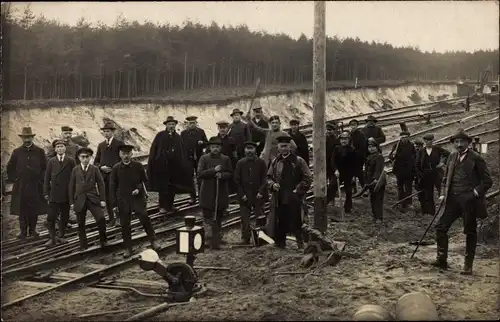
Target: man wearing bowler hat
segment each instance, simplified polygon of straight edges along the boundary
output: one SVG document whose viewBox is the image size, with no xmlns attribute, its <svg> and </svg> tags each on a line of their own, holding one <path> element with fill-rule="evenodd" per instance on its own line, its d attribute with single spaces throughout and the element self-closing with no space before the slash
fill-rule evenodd
<svg viewBox="0 0 500 322">
<path fill-rule="evenodd" d="M 229 130 L 228 135 L 233 138 L 236 144 L 237 158 L 233 164 L 234 168 L 236 161 L 244 157 L 245 153 L 244 152 L 244 148 L 245 142 L 251 140 L 251 134 L 249 126 L 244 122 L 242 120 L 242 116 L 244 113 L 237 108 L 232 111 L 230 115 L 234 121 L 229 125 Z"/>
<path fill-rule="evenodd" d="M 374 138 L 378 144 L 379 145 L 385 142 L 386 138 L 385 134 L 380 126 L 376 125 L 377 121 L 377 120 L 373 115 L 369 115 L 366 119 L 366 124 L 363 128 L 362 130 L 365 135 L 366 138 Z"/>
<path fill-rule="evenodd" d="M 173 206 L 176 193 L 193 193 L 194 185 L 191 168 L 186 154 L 186 150 L 181 136 L 176 131 L 176 126 L 179 122 L 173 117 L 169 115 L 163 123 L 167 128 L 159 132 L 155 137 L 151 146 L 148 160 L 147 173 L 149 180 L 150 190 L 159 193 L 159 199 L 160 213 L 165 214 L 178 210 Z"/>
<path fill-rule="evenodd" d="M 119 147 L 121 162 L 117 163 L 113 168 L 110 177 L 110 194 L 111 198 L 109 202 L 120 217 L 122 233 L 125 249 L 125 258 L 131 257 L 132 253 L 131 218 L 133 212 L 136 214 L 147 234 L 154 250 L 158 248 L 155 238 L 155 233 L 146 209 L 147 197 L 147 192 L 145 189 L 145 185 L 147 178 L 143 165 L 139 162 L 131 160 L 134 146 L 130 145 L 124 144 Z"/>
<path fill-rule="evenodd" d="M 262 109 L 260 103 L 257 99 L 252 107 L 254 118 L 253 116 L 252 120 L 257 126 L 261 128 L 268 129 L 269 125 L 268 120 L 264 117 Z M 256 154 L 258 156 L 260 156 L 263 150 L 265 143 L 266 137 L 265 133 L 259 131 L 252 127 L 250 127 L 251 137 L 252 141 L 257 143 Z"/>
<path fill-rule="evenodd" d="M 488 190 L 492 187 L 493 182 L 486 163 L 480 154 L 473 151 L 468 147 L 473 139 L 462 130 L 460 130 L 449 139 L 454 145 L 456 150 L 449 155 L 446 167 L 446 175 L 444 187 L 441 192 L 439 199 L 443 202 L 442 215 L 436 225 L 437 258 L 433 265 L 445 270 L 447 266 L 448 244 L 448 232 L 453 223 L 460 217 L 463 219 L 464 231 L 463 231 L 466 236 L 465 255 L 465 260 L 462 274 L 471 275 L 477 242 L 477 218 L 483 219 L 487 217 L 487 212 L 485 200 L 485 196 Z"/>
<path fill-rule="evenodd" d="M 24 239 L 28 236 L 35 237 L 39 235 L 36 229 L 38 215 L 46 213 L 47 204 L 44 199 L 43 194 L 43 186 L 44 178 L 47 162 L 44 150 L 33 143 L 35 135 L 32 131 L 31 127 L 24 127 L 19 135 L 23 142 L 22 146 L 15 149 L 12 154 L 6 166 L 8 181 L 13 183 L 12 196 L 10 210 L 11 214 L 19 217 L 20 230 L 19 239 Z"/>
<path fill-rule="evenodd" d="M 116 129 L 112 122 L 107 121 L 101 129 L 105 139 L 103 142 L 99 143 L 94 161 L 94 165 L 98 167 L 101 173 L 105 183 L 105 192 L 106 200 L 109 200 L 110 196 L 109 187 L 109 179 L 112 168 L 116 163 L 120 162 L 119 151 L 119 147 L 124 144 L 124 142 L 114 137 L 114 134 Z M 116 221 L 116 217 L 113 211 L 113 207 L 108 203 L 106 204 L 106 208 L 109 218 L 109 226 L 121 225 L 119 221 Z"/>
</svg>

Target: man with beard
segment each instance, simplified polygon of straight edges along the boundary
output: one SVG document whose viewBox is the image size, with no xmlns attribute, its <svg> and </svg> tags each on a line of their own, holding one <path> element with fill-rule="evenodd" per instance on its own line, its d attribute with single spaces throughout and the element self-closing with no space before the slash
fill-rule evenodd
<svg viewBox="0 0 500 322">
<path fill-rule="evenodd" d="M 380 150 L 378 142 L 373 138 L 368 138 L 368 154 L 365 167 L 366 180 L 370 193 L 370 201 L 373 219 L 373 223 L 383 223 L 383 205 L 386 182 L 385 174 L 383 174 L 384 170 L 384 156 L 379 152 Z"/>
<path fill-rule="evenodd" d="M 126 258 L 132 256 L 133 250 L 132 251 L 131 221 L 133 211 L 139 219 L 151 243 L 152 249 L 157 249 L 158 246 L 155 240 L 155 233 L 146 209 L 147 199 L 147 193 L 144 188 L 147 181 L 147 177 L 143 166 L 140 162 L 131 161 L 133 146 L 125 144 L 119 147 L 121 162 L 117 163 L 113 168 L 110 177 L 110 185 L 111 199 L 107 202 L 111 203 L 115 211 L 119 214 L 120 218 L 123 241 L 126 250 L 124 256 Z"/>
<path fill-rule="evenodd" d="M 435 187 L 439 192 L 441 189 L 441 185 L 444 173 L 443 168 L 450 153 L 450 152 L 440 147 L 433 145 L 434 135 L 432 134 L 428 134 L 423 137 L 425 145 L 425 148 L 420 151 L 416 159 L 416 169 L 419 183 L 419 187 L 423 194 L 422 214 L 434 214 L 435 210 L 434 189 Z"/>
<path fill-rule="evenodd" d="M 207 141 L 208 141 L 204 130 L 198 127 L 197 126 L 197 116 L 190 116 L 186 118 L 187 124 L 188 124 L 186 129 L 181 132 L 181 137 L 184 144 L 186 148 L 186 153 L 192 167 L 192 172 L 197 178 L 196 172 L 199 159 L 203 154 L 203 150 L 206 145 Z M 194 188 L 191 197 L 191 204 L 194 204 L 196 201 L 196 192 Z M 197 179 L 198 193 L 200 187 L 200 183 Z"/>
<path fill-rule="evenodd" d="M 265 145 L 266 136 L 265 133 L 258 131 L 254 127 L 250 127 L 252 141 L 257 143 L 256 154 L 258 158 L 261 154 Z M 252 107 L 254 116 L 252 120 L 258 127 L 268 129 L 269 127 L 269 123 L 264 117 L 260 104 L 257 100 L 253 108 Z"/>
<path fill-rule="evenodd" d="M 159 198 L 160 214 L 167 214 L 178 210 L 173 206 L 176 193 L 193 193 L 194 185 L 183 141 L 181 137 L 176 131 L 176 126 L 179 122 L 169 115 L 164 123 L 166 129 L 158 133 L 153 140 L 150 150 L 147 168 L 147 175 L 149 179 L 150 189 L 152 191 L 158 192 Z"/>
<path fill-rule="evenodd" d="M 267 178 L 268 188 L 272 190 L 271 208 L 266 227 L 266 234 L 273 238 L 277 247 L 285 248 L 286 244 L 286 237 L 287 233 L 292 233 L 295 235 L 299 248 L 303 248 L 303 243 L 301 227 L 302 227 L 301 203 L 312 182 L 312 177 L 309 168 L 305 162 L 301 157 L 291 153 L 291 137 L 287 135 L 277 137 L 279 155 L 270 164 L 267 174 Z"/>
<path fill-rule="evenodd" d="M 101 172 L 105 185 L 105 192 L 106 200 L 110 200 L 109 179 L 112 167 L 120 161 L 119 152 L 119 147 L 124 144 L 124 142 L 114 137 L 115 128 L 112 122 L 105 122 L 105 123 L 101 130 L 105 138 L 103 142 L 99 143 L 94 161 L 94 165 L 98 167 Z M 108 202 L 106 205 L 106 210 L 109 217 L 109 226 L 121 225 L 116 220 L 112 205 Z"/>
<path fill-rule="evenodd" d="M 46 213 L 46 203 L 43 196 L 43 190 L 44 176 L 47 162 L 44 150 L 33 143 L 34 136 L 31 127 L 24 127 L 19 135 L 22 139 L 23 145 L 14 150 L 6 167 L 9 182 L 13 182 L 12 196 L 10 210 L 11 214 L 19 217 L 20 230 L 19 239 L 24 239 L 28 236 L 38 237 L 39 234 L 36 229 L 37 221 L 39 215 Z"/>
<path fill-rule="evenodd" d="M 415 174 L 414 172 L 414 168 L 416 153 L 414 145 L 409 139 L 410 134 L 407 130 L 400 132 L 400 139 L 398 144 L 394 146 L 389 155 L 389 159 L 393 162 L 393 172 L 397 178 L 398 200 L 403 200 L 412 194 L 412 186 Z M 412 203 L 411 197 L 402 202 L 401 208 L 404 213 Z"/>
<path fill-rule="evenodd" d="M 245 142 L 250 140 L 251 138 L 250 128 L 248 127 L 246 123 L 242 122 L 242 118 L 243 112 L 237 108 L 232 111 L 230 115 L 232 117 L 233 121 L 229 126 L 228 136 L 234 139 L 236 145 L 237 157 L 233 164 L 233 168 L 238 160 L 244 157 L 244 146 Z"/>
<path fill-rule="evenodd" d="M 337 146 L 341 144 L 335 132 L 336 125 L 327 122 L 326 127 L 326 159 L 327 191 L 327 201 L 328 203 L 334 199 L 336 192 L 336 179 L 334 176 L 334 171 L 332 167 L 333 162 L 332 160 L 334 149 Z"/>
<path fill-rule="evenodd" d="M 49 159 L 45 173 L 44 186 L 44 195 L 49 205 L 49 213 L 47 217 L 49 236 L 49 240 L 45 246 L 55 246 L 57 242 L 61 243 L 65 243 L 64 237 L 66 226 L 68 222 L 70 209 L 68 188 L 72 171 L 76 164 L 75 160 L 70 156 L 66 154 L 66 142 L 62 140 L 53 142 L 56 155 Z M 56 236 L 56 221 L 60 216 L 59 225 L 59 236 Z"/>
<path fill-rule="evenodd" d="M 459 217 L 463 218 L 464 232 L 466 236 L 465 257 L 465 261 L 462 274 L 467 275 L 472 275 L 472 269 L 477 242 L 477 218 L 483 219 L 487 217 L 487 212 L 485 200 L 486 193 L 491 187 L 493 183 L 485 160 L 477 153 L 468 148 L 468 146 L 472 140 L 463 130 L 459 130 L 456 134 L 451 137 L 450 141 L 454 144 L 456 151 L 450 154 L 447 164 L 445 185 L 439 199 L 444 204 L 442 215 L 436 225 L 437 258 L 433 265 L 445 270 L 447 269 L 448 237 L 448 230 Z"/>
<path fill-rule="evenodd" d="M 246 156 L 238 161 L 234 173 L 234 180 L 238 189 L 238 195 L 240 203 L 241 229 L 242 244 L 249 244 L 251 235 L 250 226 L 250 221 L 251 209 L 254 209 L 256 217 L 263 215 L 263 209 L 264 203 L 267 199 L 267 180 L 266 182 L 267 167 L 264 160 L 260 159 L 256 154 L 256 150 L 257 144 L 250 141 L 245 143 L 245 152 Z"/>
<path fill-rule="evenodd" d="M 360 186 L 364 186 L 365 184 L 363 168 L 366 160 L 367 150 L 367 139 L 365 135 L 361 129 L 359 129 L 359 123 L 357 119 L 352 119 L 349 123 L 351 130 L 350 136 L 352 145 L 357 155 L 357 160 L 354 165 L 354 179 L 358 178 Z M 353 185 L 354 191 L 356 191 L 356 184 Z"/>
<path fill-rule="evenodd" d="M 386 137 L 381 127 L 380 127 L 376 125 L 377 121 L 377 120 L 373 115 L 369 115 L 366 120 L 366 124 L 365 127 L 363 127 L 362 131 L 365 135 L 366 138 L 374 138 L 378 144 L 379 145 L 385 142 L 386 141 Z"/>
<path fill-rule="evenodd" d="M 299 129 L 300 121 L 295 119 L 294 119 L 290 121 L 290 127 L 289 134 L 290 136 L 297 146 L 296 154 L 306 161 L 306 163 L 309 167 L 309 149 L 308 142 L 306 137 Z"/>
<path fill-rule="evenodd" d="M 347 214 L 351 212 L 352 206 L 352 181 L 355 171 L 355 169 L 351 166 L 357 162 L 357 155 L 354 149 L 351 145 L 349 132 L 343 132 L 340 136 L 340 145 L 335 147 L 331 160 L 332 164 L 331 167 L 334 172 L 335 177 L 333 179 L 336 190 L 338 191 L 336 178 L 339 178 L 340 183 L 344 184 L 345 195 L 344 210 Z"/>
<path fill-rule="evenodd" d="M 232 180 L 233 171 L 231 161 L 228 156 L 221 154 L 222 143 L 219 137 L 212 137 L 208 142 L 210 152 L 202 156 L 199 162 L 197 171 L 198 177 L 202 181 L 200 193 L 200 208 L 202 209 L 206 238 L 212 249 L 220 249 L 220 244 L 222 240 L 221 229 L 222 217 L 226 210 L 229 204 L 229 197 L 228 182 Z"/>
</svg>

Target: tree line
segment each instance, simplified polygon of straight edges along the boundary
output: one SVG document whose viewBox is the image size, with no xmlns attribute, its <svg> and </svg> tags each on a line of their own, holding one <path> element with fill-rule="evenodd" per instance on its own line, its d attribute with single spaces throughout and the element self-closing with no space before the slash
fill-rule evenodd
<svg viewBox="0 0 500 322">
<path fill-rule="evenodd" d="M 284 34 L 268 34 L 264 32 L 253 32 L 243 25 L 232 27 L 219 26 L 215 21 L 209 26 L 188 22 L 181 26 L 148 22 L 129 21 L 119 16 L 112 27 L 100 23 L 93 25 L 81 18 L 75 26 L 69 26 L 33 14 L 28 5 L 20 17 L 16 17 L 2 4 L 4 99 L 11 100 L 109 98 L 128 98 L 161 95 L 172 91 L 205 88 L 215 88 L 252 85 L 259 77 L 264 84 L 283 85 L 312 83 L 312 40 L 303 35 L 295 40 Z M 493 72 L 498 70 L 499 50 L 492 51 L 432 53 L 424 52 L 414 47 L 395 47 L 386 43 L 368 42 L 349 38 L 343 39 L 328 37 L 326 49 L 327 81 L 382 80 L 451 80 L 464 78 L 477 80 L 488 66 Z"/>
</svg>

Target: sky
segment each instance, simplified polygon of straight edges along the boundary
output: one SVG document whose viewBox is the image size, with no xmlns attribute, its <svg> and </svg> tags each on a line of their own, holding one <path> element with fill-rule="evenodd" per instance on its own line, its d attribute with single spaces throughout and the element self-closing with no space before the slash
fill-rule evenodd
<svg viewBox="0 0 500 322">
<path fill-rule="evenodd" d="M 438 1 L 328 1 L 326 8 L 326 32 L 328 36 L 359 38 L 364 41 L 372 41 L 387 42 L 396 46 L 418 46 L 421 50 L 442 52 L 454 50 L 474 51 L 481 49 L 499 49 L 499 1 Z M 246 24 L 252 31 L 264 30 L 269 33 L 285 33 L 296 39 L 303 33 L 310 38 L 313 33 L 313 1 L 288 2 L 284 1 L 254 2 L 248 1 L 234 1 L 231 2 L 31 2 L 32 11 L 37 15 L 43 14 L 47 19 L 55 19 L 70 25 L 75 25 L 80 16 L 93 23 L 100 21 L 111 26 L 120 14 L 130 20 L 159 22 L 180 25 L 187 19 L 209 25 L 213 20 L 220 25 L 233 25 Z M 12 3 L 12 7 L 22 12 L 28 2 Z"/>
</svg>

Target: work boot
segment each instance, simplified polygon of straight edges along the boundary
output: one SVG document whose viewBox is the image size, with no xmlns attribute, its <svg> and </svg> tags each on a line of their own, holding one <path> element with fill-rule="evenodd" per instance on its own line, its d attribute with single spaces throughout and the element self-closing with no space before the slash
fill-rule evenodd
<svg viewBox="0 0 500 322">
<path fill-rule="evenodd" d="M 442 270 L 447 270 L 448 268 L 447 260 L 448 250 L 448 238 L 446 234 L 438 233 L 437 234 L 437 239 L 436 237 L 437 247 L 437 255 L 436 260 L 431 263 L 431 265 L 438 268 Z"/>
<path fill-rule="evenodd" d="M 80 241 L 80 251 L 84 251 L 88 249 L 88 245 L 87 240 L 83 240 L 85 241 Z"/>
<path fill-rule="evenodd" d="M 463 275 L 472 275 L 472 270 L 475 253 L 477 242 L 477 235 L 467 234 L 466 237 L 466 251 L 463 271 L 460 273 Z"/>
<path fill-rule="evenodd" d="M 167 213 L 174 213 L 179 211 L 180 210 L 176 207 L 173 207 L 169 210 L 167 210 Z"/>
<path fill-rule="evenodd" d="M 58 237 L 62 239 L 63 237 L 64 239 L 66 228 L 63 222 L 61 221 L 59 221 L 58 224 Z"/>
<path fill-rule="evenodd" d="M 108 245 L 107 242 L 106 229 L 105 220 L 103 219 L 97 223 L 98 225 L 99 237 L 101 248 L 103 248 L 107 246 Z"/>
<path fill-rule="evenodd" d="M 22 240 L 26 239 L 27 235 L 26 233 L 20 232 L 22 233 L 18 234 L 17 238 L 21 240 Z"/>
<path fill-rule="evenodd" d="M 116 225 L 116 218 L 114 217 L 110 217 L 108 224 L 109 227 L 115 227 Z"/>
<path fill-rule="evenodd" d="M 130 258 L 133 254 L 133 250 L 131 248 L 127 248 L 124 253 L 123 257 L 126 258 Z"/>
<path fill-rule="evenodd" d="M 160 249 L 160 245 L 158 244 L 156 240 L 152 240 L 154 241 L 151 241 L 151 248 L 156 251 L 158 251 Z"/>
<path fill-rule="evenodd" d="M 46 247 L 51 247 L 56 245 L 56 238 L 55 225 L 49 223 L 49 239 L 45 244 Z"/>
<path fill-rule="evenodd" d="M 39 237 L 39 234 L 36 230 L 35 228 L 33 231 L 32 229 L 29 233 L 29 236 L 34 237 Z"/>
</svg>

